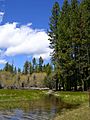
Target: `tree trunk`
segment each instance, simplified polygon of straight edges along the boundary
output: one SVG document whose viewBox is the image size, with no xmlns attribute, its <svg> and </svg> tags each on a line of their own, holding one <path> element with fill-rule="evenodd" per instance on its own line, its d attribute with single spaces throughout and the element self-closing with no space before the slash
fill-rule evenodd
<svg viewBox="0 0 90 120">
<path fill-rule="evenodd" d="M 59 82 L 57 77 L 56 82 L 56 91 L 58 91 L 58 82 Z"/>
</svg>

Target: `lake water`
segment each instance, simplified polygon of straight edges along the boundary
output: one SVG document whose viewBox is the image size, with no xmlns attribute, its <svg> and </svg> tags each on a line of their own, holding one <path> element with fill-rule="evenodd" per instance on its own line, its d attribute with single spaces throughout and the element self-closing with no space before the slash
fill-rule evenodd
<svg viewBox="0 0 90 120">
<path fill-rule="evenodd" d="M 65 104 L 61 102 L 61 100 L 56 97 L 55 97 L 51 95 L 50 96 L 46 96 L 41 98 L 40 100 L 32 101 L 21 101 L 21 106 L 17 106 L 17 108 L 13 108 L 13 106 L 11 109 L 11 107 L 6 110 L 0 112 L 0 120 L 53 120 L 53 119 L 56 115 L 58 112 L 62 111 L 63 107 L 64 108 L 68 106 L 66 105 Z"/>
</svg>

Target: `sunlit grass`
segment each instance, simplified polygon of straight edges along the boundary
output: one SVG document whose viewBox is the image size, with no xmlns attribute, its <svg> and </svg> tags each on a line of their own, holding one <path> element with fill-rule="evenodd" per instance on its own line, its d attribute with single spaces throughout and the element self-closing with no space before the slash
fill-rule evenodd
<svg viewBox="0 0 90 120">
<path fill-rule="evenodd" d="M 26 107 L 28 110 L 29 105 L 29 101 L 33 100 L 37 100 L 44 96 L 43 91 L 39 90 L 2 90 L 4 89 L 0 90 L 0 109 L 16 108 L 20 107 L 21 109 L 23 106 L 24 110 Z"/>
<path fill-rule="evenodd" d="M 55 119 L 53 120 L 90 120 L 90 109 L 88 105 L 88 103 L 84 104 L 81 106 L 79 108 L 68 111 L 64 112 L 63 114 L 57 115 Z"/>
<path fill-rule="evenodd" d="M 65 101 L 64 102 L 72 104 L 72 105 L 75 104 L 79 105 L 77 108 L 68 110 L 63 110 L 65 111 L 61 110 L 64 112 L 61 112 L 59 116 L 58 114 L 54 120 L 90 120 L 90 114 L 89 101 L 89 97 L 88 92 L 56 92 L 56 95 L 61 98 L 61 100 Z"/>
<path fill-rule="evenodd" d="M 88 93 L 86 92 L 57 92 L 54 94 L 62 99 L 60 100 L 62 100 L 67 103 L 76 104 L 80 104 L 88 101 Z"/>
<path fill-rule="evenodd" d="M 12 100 L 14 101 L 19 100 L 27 100 L 38 99 L 43 95 L 43 91 L 35 90 L 0 90 L 0 101 L 4 101 L 5 99 L 5 101 Z"/>
</svg>

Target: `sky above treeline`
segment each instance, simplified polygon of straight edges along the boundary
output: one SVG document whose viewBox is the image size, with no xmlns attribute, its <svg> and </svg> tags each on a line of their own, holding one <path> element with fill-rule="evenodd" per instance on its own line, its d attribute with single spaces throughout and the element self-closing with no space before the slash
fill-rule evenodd
<svg viewBox="0 0 90 120">
<path fill-rule="evenodd" d="M 51 15 L 51 13 L 52 7 L 56 0 L 4 0 L 0 0 L 0 68 L 4 68 L 3 67 L 6 62 L 12 63 L 16 66 L 20 67 L 21 68 L 26 60 L 32 61 L 31 60 L 34 56 L 38 61 L 38 59 L 40 56 L 44 59 L 45 63 L 50 62 L 50 54 L 52 51 L 49 47 L 49 42 L 48 38 L 47 31 L 49 28 L 49 19 Z M 63 0 L 57 0 L 59 2 L 60 6 L 62 6 Z"/>
</svg>

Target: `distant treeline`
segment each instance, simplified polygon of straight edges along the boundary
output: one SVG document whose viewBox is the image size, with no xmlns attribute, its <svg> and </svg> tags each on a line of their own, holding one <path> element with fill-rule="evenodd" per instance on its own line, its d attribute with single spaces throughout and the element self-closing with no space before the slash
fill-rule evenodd
<svg viewBox="0 0 90 120">
<path fill-rule="evenodd" d="M 11 64 L 7 62 L 2 70 L 0 70 L 0 88 L 18 89 L 26 88 L 30 89 L 30 87 L 39 87 L 37 88 L 45 87 L 49 87 L 51 88 L 49 84 L 51 84 L 51 79 L 49 83 L 47 77 L 48 76 L 52 73 L 53 69 L 52 65 L 50 63 L 44 64 L 44 61 L 42 57 L 41 56 L 38 60 L 38 63 L 37 60 L 38 59 L 34 58 L 30 61 L 25 61 L 24 66 L 23 64 L 23 69 L 21 70 L 20 68 L 16 68 L 14 64 Z"/>
<path fill-rule="evenodd" d="M 35 57 L 31 60 L 33 61 L 25 61 L 25 62 L 23 66 L 23 70 L 19 69 L 21 68 L 16 68 L 13 63 L 12 65 L 7 62 L 2 70 L 3 71 L 5 71 L 16 74 L 19 73 L 26 75 L 29 74 L 43 72 L 47 72 L 45 73 L 50 74 L 53 68 L 51 64 L 47 63 L 48 64 L 44 64 L 44 61 L 42 57 L 40 57 L 38 61 L 39 61 L 38 64 L 36 58 Z"/>
</svg>

